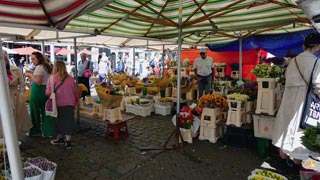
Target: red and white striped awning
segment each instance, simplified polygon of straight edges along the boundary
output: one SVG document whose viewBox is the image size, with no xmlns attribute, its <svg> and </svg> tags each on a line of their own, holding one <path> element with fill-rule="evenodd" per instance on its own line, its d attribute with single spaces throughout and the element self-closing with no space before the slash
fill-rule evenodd
<svg viewBox="0 0 320 180">
<path fill-rule="evenodd" d="M 45 26 L 59 29 L 63 29 L 66 25 L 71 19 L 83 14 L 90 12 L 103 6 L 109 3 L 111 0 L 53 0 L 0 0 L 0 23 L 7 23 L 12 24 L 16 26 L 21 25 L 28 25 Z"/>
</svg>

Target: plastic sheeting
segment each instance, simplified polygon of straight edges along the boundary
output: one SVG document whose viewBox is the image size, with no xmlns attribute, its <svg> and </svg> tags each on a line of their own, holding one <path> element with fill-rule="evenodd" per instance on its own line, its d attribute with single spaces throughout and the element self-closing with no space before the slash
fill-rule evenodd
<svg viewBox="0 0 320 180">
<path fill-rule="evenodd" d="M 304 39 L 307 35 L 311 33 L 316 32 L 315 30 L 305 30 L 300 32 L 280 34 L 264 35 L 257 35 L 242 39 L 243 52 L 244 51 L 255 49 L 263 49 L 278 57 L 285 57 L 288 53 L 293 54 L 298 54 L 303 51 L 303 43 Z M 239 51 L 239 40 L 230 43 L 217 45 L 211 44 L 208 45 L 208 48 L 212 51 L 220 52 L 225 51 Z"/>
</svg>

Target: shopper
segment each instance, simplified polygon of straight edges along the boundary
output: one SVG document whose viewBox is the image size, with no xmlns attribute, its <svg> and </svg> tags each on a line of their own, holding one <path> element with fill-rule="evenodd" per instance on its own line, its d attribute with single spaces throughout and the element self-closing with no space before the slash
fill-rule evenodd
<svg viewBox="0 0 320 180">
<path fill-rule="evenodd" d="M 6 71 L 9 87 L 9 91 L 12 104 L 13 114 L 17 135 L 27 131 L 31 128 L 31 123 L 29 115 L 28 117 L 28 112 L 26 107 L 24 95 L 25 89 L 25 85 L 23 76 L 19 68 L 14 66 L 10 64 L 7 52 L 3 51 L 5 62 L 6 67 Z M 0 135 L 2 138 L 2 128 L 0 128 Z M 22 116 L 25 115 L 27 116 Z"/>
<path fill-rule="evenodd" d="M 76 90 L 76 86 L 74 80 L 67 72 L 66 67 L 63 61 L 55 61 L 53 69 L 53 82 L 56 95 L 56 103 L 58 112 L 58 116 L 54 118 L 54 127 L 57 135 L 55 139 L 50 142 L 55 145 L 60 144 L 65 145 L 67 150 L 71 149 L 71 137 L 75 129 L 74 108 L 78 101 L 77 91 Z M 47 83 L 46 94 L 49 98 L 52 92 L 51 86 L 51 82 L 52 78 L 50 77 Z M 65 135 L 65 141 L 64 137 Z"/>
<path fill-rule="evenodd" d="M 29 131 L 26 136 L 38 136 L 42 134 L 45 137 L 50 137 L 54 136 L 53 126 L 52 121 L 52 117 L 46 116 L 45 109 L 45 104 L 48 98 L 45 93 L 47 81 L 49 76 L 52 72 L 52 68 L 48 62 L 47 62 L 45 57 L 39 52 L 33 52 L 31 55 L 31 60 L 35 67 L 34 71 L 26 71 L 25 76 L 29 77 L 32 84 L 30 99 L 29 103 L 30 109 L 30 116 L 32 123 L 33 127 Z"/>
<path fill-rule="evenodd" d="M 106 75 L 110 74 L 111 72 L 111 70 L 108 64 L 107 63 L 108 59 L 106 56 L 105 58 L 101 58 L 100 61 L 100 63 L 98 65 L 98 71 L 100 82 L 100 83 L 104 82 L 105 78 L 106 80 Z"/>
<path fill-rule="evenodd" d="M 302 144 L 301 138 L 304 134 L 304 130 L 299 128 L 299 125 L 303 107 L 309 82 L 314 64 L 317 59 L 316 55 L 320 49 L 320 35 L 317 33 L 312 33 L 306 37 L 303 44 L 305 50 L 289 63 L 286 72 L 286 79 L 285 88 L 281 104 L 275 120 L 272 143 L 277 147 L 280 148 L 280 157 L 284 159 L 289 158 L 293 159 L 294 164 L 299 168 L 302 161 L 303 160 L 308 158 L 310 151 L 304 146 Z M 316 94 L 320 95 L 320 62 L 318 62 L 315 67 L 313 74 L 313 81 L 312 83 Z M 288 159 L 287 159 L 287 162 L 292 162 Z M 299 72 L 300 69 L 301 75 Z"/>
<path fill-rule="evenodd" d="M 201 48 L 200 51 L 200 57 L 196 58 L 194 62 L 194 71 L 198 81 L 198 92 L 199 98 L 203 95 L 203 91 L 205 91 L 205 95 L 206 94 L 210 93 L 212 86 L 213 69 L 214 67 L 213 60 L 212 58 L 207 56 L 206 52 L 206 48 Z"/>
<path fill-rule="evenodd" d="M 91 77 L 87 76 L 86 76 L 85 72 L 87 71 L 91 73 L 93 72 L 93 68 L 92 63 L 88 60 L 87 59 L 87 54 L 85 53 L 81 53 L 80 55 L 81 59 L 78 63 L 78 80 L 79 84 L 83 84 L 87 87 L 88 91 L 88 92 L 83 91 L 82 96 L 80 96 L 83 97 L 83 100 L 86 95 L 91 95 L 90 91 L 89 78 Z"/>
</svg>

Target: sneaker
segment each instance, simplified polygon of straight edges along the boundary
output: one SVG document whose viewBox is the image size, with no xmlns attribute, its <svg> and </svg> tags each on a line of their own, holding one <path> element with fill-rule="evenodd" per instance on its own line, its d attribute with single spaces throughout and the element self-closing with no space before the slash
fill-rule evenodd
<svg viewBox="0 0 320 180">
<path fill-rule="evenodd" d="M 66 150 L 71 150 L 72 146 L 71 145 L 71 141 L 66 141 L 65 144 Z"/>
<path fill-rule="evenodd" d="M 54 145 L 64 145 L 65 143 L 65 142 L 62 138 L 58 138 L 58 139 L 51 140 L 50 143 Z"/>
</svg>

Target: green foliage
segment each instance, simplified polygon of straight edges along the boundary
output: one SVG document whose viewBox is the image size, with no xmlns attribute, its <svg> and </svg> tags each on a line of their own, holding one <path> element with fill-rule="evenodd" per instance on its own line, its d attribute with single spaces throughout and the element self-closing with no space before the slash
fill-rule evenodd
<svg viewBox="0 0 320 180">
<path fill-rule="evenodd" d="M 319 123 L 317 127 L 307 128 L 305 130 L 304 135 L 301 139 L 304 146 L 305 146 L 310 150 L 316 152 L 320 152 L 320 126 Z"/>
<path fill-rule="evenodd" d="M 276 66 L 271 66 L 265 63 L 261 64 L 259 64 L 255 66 L 255 67 L 251 72 L 259 78 L 275 78 L 280 77 L 281 73 L 282 72 L 280 67 Z"/>
</svg>

